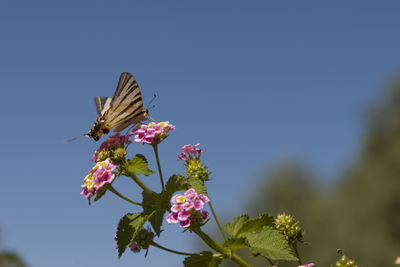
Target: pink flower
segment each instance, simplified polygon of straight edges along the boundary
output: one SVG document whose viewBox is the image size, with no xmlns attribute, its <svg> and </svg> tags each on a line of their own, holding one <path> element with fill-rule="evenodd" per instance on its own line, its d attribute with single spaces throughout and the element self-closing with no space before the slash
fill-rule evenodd
<svg viewBox="0 0 400 267">
<path fill-rule="evenodd" d="M 171 202 L 175 204 L 181 204 L 185 203 L 185 196 L 184 196 L 180 194 L 176 194 L 178 195 L 174 195 L 171 199 Z"/>
<path fill-rule="evenodd" d="M 208 196 L 201 194 L 199 195 L 199 199 L 206 203 L 210 202 L 210 198 L 209 200 Z"/>
<path fill-rule="evenodd" d="M 183 209 L 184 210 L 179 211 L 178 214 L 178 220 L 180 221 L 184 221 L 188 219 L 189 217 L 189 213 L 188 211 Z"/>
<path fill-rule="evenodd" d="M 199 199 L 194 201 L 194 205 L 193 205 L 195 210 L 198 211 L 203 209 L 204 208 L 204 204 L 206 204 L 201 200 Z"/>
<path fill-rule="evenodd" d="M 115 170 L 116 166 L 112 164 L 108 164 L 102 169 L 104 169 L 108 172 L 113 172 L 111 171 Z"/>
<path fill-rule="evenodd" d="M 111 151 L 116 149 L 117 148 L 124 147 L 132 142 L 129 140 L 129 136 L 120 135 L 120 133 L 116 133 L 115 135 L 111 136 L 110 136 L 100 145 L 99 149 L 96 150 L 91 160 L 95 162 L 99 161 L 98 160 L 98 156 L 101 151 Z"/>
<path fill-rule="evenodd" d="M 312 267 L 316 264 L 312 263 L 308 263 L 310 264 L 307 264 L 299 266 L 300 267 Z"/>
<path fill-rule="evenodd" d="M 90 198 L 96 194 L 98 190 L 102 187 L 107 183 L 112 183 L 115 178 L 115 174 L 111 172 L 117 167 L 113 164 L 109 158 L 105 160 L 96 163 L 94 167 L 90 170 L 88 175 L 84 179 L 84 183 L 81 187 L 82 189 L 81 195 L 84 195 L 88 200 L 90 205 Z"/>
<path fill-rule="evenodd" d="M 192 209 L 194 206 L 193 202 L 187 202 L 183 204 L 182 208 L 188 211 Z"/>
<path fill-rule="evenodd" d="M 197 195 L 196 191 L 192 188 L 188 190 L 184 193 L 185 198 L 186 196 L 186 201 L 194 201 L 197 196 Z"/>
<path fill-rule="evenodd" d="M 166 219 L 169 224 L 175 224 L 179 222 L 178 217 L 178 213 L 170 213 L 169 215 L 168 213 L 167 219 Z"/>
<path fill-rule="evenodd" d="M 200 156 L 203 152 L 204 151 L 200 149 L 197 147 L 201 144 L 199 143 L 195 145 L 190 145 L 190 144 L 183 146 L 182 149 L 181 153 L 178 157 L 178 160 L 182 160 L 186 161 L 193 158 L 200 159 Z"/>
<path fill-rule="evenodd" d="M 138 143 L 147 144 L 154 145 L 152 144 L 157 144 L 164 140 L 164 139 L 168 137 L 168 131 L 176 129 L 176 127 L 168 122 L 167 120 L 166 122 L 162 122 L 154 123 L 156 122 L 151 122 L 147 125 L 141 125 L 135 128 L 129 135 L 135 135 L 134 141 Z"/>
<path fill-rule="evenodd" d="M 207 218 L 208 216 L 208 212 L 206 211 L 204 211 L 201 213 L 202 217 L 203 220 Z"/>
<path fill-rule="evenodd" d="M 171 208 L 171 212 L 176 213 L 181 209 L 182 204 L 174 204 Z"/>
<path fill-rule="evenodd" d="M 191 219 L 189 217 L 188 219 L 184 221 L 180 221 L 180 226 L 185 228 L 189 227 L 191 223 Z"/>
<path fill-rule="evenodd" d="M 171 208 L 171 212 L 166 219 L 169 224 L 175 224 L 179 223 L 181 227 L 189 227 L 194 221 L 199 222 L 205 220 L 208 216 L 208 211 L 201 211 L 204 207 L 205 203 L 210 201 L 208 197 L 202 194 L 198 195 L 194 188 L 192 188 L 187 190 L 184 194 L 177 194 L 172 197 L 171 201 L 173 204 Z"/>
</svg>

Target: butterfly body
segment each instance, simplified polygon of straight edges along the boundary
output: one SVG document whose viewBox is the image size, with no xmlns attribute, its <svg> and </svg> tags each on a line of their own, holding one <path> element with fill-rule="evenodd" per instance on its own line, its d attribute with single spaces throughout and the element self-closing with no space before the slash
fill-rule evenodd
<svg viewBox="0 0 400 267">
<path fill-rule="evenodd" d="M 107 134 L 112 130 L 105 125 L 104 124 L 104 120 L 100 118 L 102 117 L 97 117 L 95 122 L 94 122 L 93 126 L 89 132 L 85 134 L 87 136 L 97 141 L 100 139 L 103 134 Z"/>
<path fill-rule="evenodd" d="M 97 111 L 99 115 L 96 119 L 91 129 L 86 133 L 84 135 L 97 141 L 100 139 L 103 134 L 107 134 L 112 130 L 119 133 L 130 125 L 139 123 L 145 120 L 148 114 L 148 110 L 143 110 L 143 104 L 140 90 L 136 81 L 130 73 L 125 72 L 121 74 L 117 88 L 112 98 L 104 97 L 95 97 L 94 101 L 95 101 Z"/>
</svg>

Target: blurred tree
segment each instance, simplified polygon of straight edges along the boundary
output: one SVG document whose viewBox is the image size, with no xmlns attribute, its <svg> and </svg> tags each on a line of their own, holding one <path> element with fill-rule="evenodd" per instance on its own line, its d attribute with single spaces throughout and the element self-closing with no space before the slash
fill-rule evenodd
<svg viewBox="0 0 400 267">
<path fill-rule="evenodd" d="M 24 267 L 26 266 L 21 259 L 17 254 L 11 253 L 2 252 L 1 254 L 0 252 L 0 266 L 3 267 Z"/>
<path fill-rule="evenodd" d="M 394 259 L 400 254 L 400 101 L 400 80 L 396 80 L 391 86 L 387 94 L 372 110 L 368 118 L 368 125 L 361 148 L 360 154 L 355 161 L 340 177 L 337 183 L 329 189 L 323 187 L 317 183 L 318 179 L 302 163 L 291 162 L 280 165 L 270 171 L 257 187 L 259 191 L 258 194 L 252 194 L 252 199 L 249 204 L 249 211 L 252 216 L 256 216 L 259 212 L 270 212 L 273 216 L 282 211 L 295 216 L 305 230 L 305 241 L 310 244 L 300 245 L 300 253 L 304 262 L 314 262 L 318 266 L 330 266 L 340 257 L 335 253 L 337 248 L 343 249 L 344 253 L 350 257 L 356 259 L 358 266 L 393 266 Z M 253 261 L 254 266 L 268 266 L 267 262 L 263 260 Z M 280 263 L 279 267 L 292 266 L 297 266 L 297 263 Z M 242 251 L 240 255 L 250 257 L 247 251 Z M 236 266 L 227 261 L 223 266 Z"/>
<path fill-rule="evenodd" d="M 0 267 L 26 267 L 25 263 L 22 260 L 17 254 L 10 252 L 8 252 L 4 251 L 0 246 Z"/>
</svg>

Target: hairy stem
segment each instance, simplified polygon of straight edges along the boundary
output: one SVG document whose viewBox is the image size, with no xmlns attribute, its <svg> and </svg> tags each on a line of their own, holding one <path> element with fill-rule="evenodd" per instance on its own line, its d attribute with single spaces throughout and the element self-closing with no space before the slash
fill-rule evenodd
<svg viewBox="0 0 400 267">
<path fill-rule="evenodd" d="M 222 235 L 225 241 L 227 240 L 226 236 L 220 224 L 215 212 L 213 207 L 211 203 L 211 201 L 207 204 L 209 204 L 211 211 L 215 220 Z"/>
<path fill-rule="evenodd" d="M 234 252 L 233 254 L 231 250 L 225 248 L 221 245 L 215 241 L 201 230 L 200 228 L 193 229 L 193 230 L 208 246 L 221 253 L 226 257 L 231 259 L 241 266 L 244 267 L 251 267 L 251 265 L 249 264 L 236 254 Z"/>
<path fill-rule="evenodd" d="M 301 266 L 302 264 L 302 262 L 298 252 L 297 245 L 296 243 L 293 243 L 292 246 L 298 259 L 298 262 Z"/>
<path fill-rule="evenodd" d="M 137 205 L 142 206 L 142 204 L 134 201 L 126 197 L 119 193 L 116 189 L 111 186 L 111 183 L 108 187 L 108 190 L 112 192 L 124 200 L 133 204 Z"/>
<path fill-rule="evenodd" d="M 276 265 L 272 262 L 273 261 L 268 258 L 266 258 L 268 262 L 269 262 L 271 266 L 275 266 Z"/>
<path fill-rule="evenodd" d="M 173 253 L 181 255 L 190 256 L 197 255 L 197 254 L 181 252 L 175 250 L 169 249 L 160 245 L 153 241 L 151 241 L 150 244 L 151 245 L 163 250 Z"/>
<path fill-rule="evenodd" d="M 133 172 L 126 172 L 124 173 L 123 174 L 133 179 L 136 184 L 149 194 L 151 195 L 155 193 L 145 185 Z"/>
<path fill-rule="evenodd" d="M 160 163 L 158 152 L 158 146 L 159 145 L 156 144 L 152 145 L 156 158 L 158 170 L 160 178 L 162 189 L 162 191 L 165 191 L 165 189 L 162 173 Z"/>
</svg>

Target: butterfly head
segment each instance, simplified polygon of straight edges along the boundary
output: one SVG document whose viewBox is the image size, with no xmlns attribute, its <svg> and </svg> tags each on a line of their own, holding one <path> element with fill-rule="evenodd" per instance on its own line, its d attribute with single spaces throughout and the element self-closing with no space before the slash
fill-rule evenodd
<svg viewBox="0 0 400 267">
<path fill-rule="evenodd" d="M 84 135 L 89 137 L 96 141 L 98 141 L 101 137 L 104 134 L 108 134 L 110 130 L 105 127 L 104 125 L 104 121 L 98 117 L 94 123 L 92 128 L 86 133 Z"/>
</svg>

